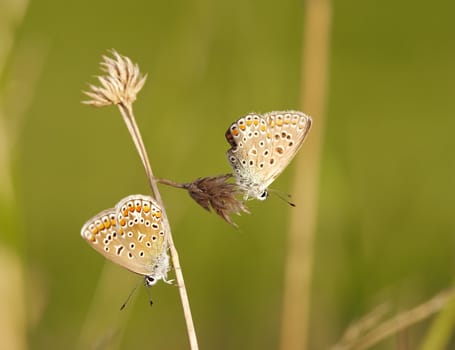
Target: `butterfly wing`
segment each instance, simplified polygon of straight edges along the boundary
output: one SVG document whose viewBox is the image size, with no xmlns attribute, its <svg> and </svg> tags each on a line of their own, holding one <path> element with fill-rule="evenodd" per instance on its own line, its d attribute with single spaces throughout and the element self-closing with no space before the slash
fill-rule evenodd
<svg viewBox="0 0 455 350">
<path fill-rule="evenodd" d="M 267 187 L 282 173 L 292 160 L 302 145 L 307 136 L 312 124 L 312 120 L 310 116 L 298 111 L 280 111 L 267 113 L 263 116 L 266 121 L 268 129 L 271 135 L 271 156 L 268 162 L 265 162 L 265 168 L 264 172 L 267 174 L 263 184 Z"/>
<path fill-rule="evenodd" d="M 311 118 L 303 113 L 296 111 L 284 111 L 282 112 L 270 112 L 263 116 L 253 113 L 241 118 L 230 126 L 225 135 L 231 147 L 227 152 L 227 157 L 237 181 L 244 189 L 248 196 L 259 198 L 264 191 L 278 176 L 286 167 L 295 155 L 302 144 L 311 126 Z"/>
<path fill-rule="evenodd" d="M 233 169 L 235 178 L 249 196 L 257 197 L 260 191 L 260 187 L 266 178 L 266 174 L 263 170 L 265 166 L 265 158 L 269 156 L 271 144 L 271 135 L 267 129 L 266 120 L 258 114 L 252 113 L 239 119 L 230 126 L 225 135 L 228 142 L 230 143 L 231 147 L 227 152 L 227 157 L 230 164 Z"/>
<path fill-rule="evenodd" d="M 105 210 L 88 220 L 81 229 L 81 235 L 92 247 L 106 258 L 123 266 L 124 265 L 118 262 L 121 255 L 123 248 L 117 248 L 115 247 L 122 243 L 119 237 L 119 229 L 114 208 Z"/>
<path fill-rule="evenodd" d="M 115 209 L 108 209 L 98 214 L 86 222 L 81 231 L 82 236 L 94 249 L 113 262 L 133 272 L 143 275 L 156 277 L 158 279 L 164 277 L 169 269 L 169 260 L 167 256 L 167 239 L 161 219 L 161 209 L 150 196 L 135 195 L 124 198 L 117 204 Z"/>
</svg>

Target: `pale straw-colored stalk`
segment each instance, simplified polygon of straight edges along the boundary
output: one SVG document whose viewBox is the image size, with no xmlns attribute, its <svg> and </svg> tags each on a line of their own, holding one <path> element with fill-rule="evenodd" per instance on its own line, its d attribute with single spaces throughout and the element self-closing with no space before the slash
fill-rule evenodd
<svg viewBox="0 0 455 350">
<path fill-rule="evenodd" d="M 128 129 L 144 166 L 152 193 L 162 210 L 164 227 L 167 233 L 169 248 L 175 273 L 184 314 L 190 346 L 192 350 L 198 349 L 198 345 L 188 297 L 177 251 L 173 241 L 172 234 L 165 207 L 160 194 L 139 129 L 136 122 L 133 111 L 132 104 L 135 100 L 137 94 L 145 83 L 146 77 L 140 73 L 138 65 L 133 63 L 128 57 L 122 56 L 113 50 L 111 52 L 114 58 L 103 56 L 104 62 L 101 63 L 101 67 L 107 74 L 106 76 L 98 77 L 102 87 L 90 85 L 91 92 L 84 92 L 92 99 L 83 103 L 99 107 L 110 105 L 117 105 Z"/>
<path fill-rule="evenodd" d="M 455 295 L 454 290 L 446 290 L 438 294 L 429 300 L 413 308 L 401 312 L 391 318 L 379 323 L 379 319 L 375 319 L 376 324 L 371 324 L 370 317 L 366 317 L 350 326 L 346 331 L 340 341 L 331 348 L 331 350 L 360 350 L 369 349 L 385 339 L 400 332 L 417 323 L 428 318 L 443 309 L 448 303 L 453 302 Z M 354 329 L 361 329 L 361 332 L 355 332 Z M 367 320 L 369 322 L 368 327 L 364 324 Z M 431 350 L 435 350 L 440 348 L 431 348 Z"/>
<path fill-rule="evenodd" d="M 425 337 L 420 348 L 422 350 L 444 350 L 448 348 L 450 342 L 453 337 L 455 325 L 455 293 L 453 293 L 450 298 L 447 302 L 447 304 L 434 320 Z"/>
<path fill-rule="evenodd" d="M 39 305 L 39 296 L 35 299 L 35 303 L 27 309 L 26 302 L 27 282 L 27 273 L 28 269 L 24 260 L 24 230 L 22 217 L 23 213 L 22 203 L 18 202 L 16 187 L 20 182 L 14 181 L 14 165 L 17 158 L 17 145 L 19 136 L 23 130 L 23 125 L 28 107 L 35 93 L 36 83 L 41 72 L 45 55 L 41 43 L 35 39 L 33 44 L 26 39 L 19 42 L 16 36 L 17 30 L 21 25 L 30 3 L 26 0 L 4 1 L 0 4 L 0 79 L 2 83 L 0 87 L 0 238 L 0 311 L 0 349 L 22 350 L 27 348 L 27 328 L 30 324 L 30 315 L 41 316 Z M 40 294 L 38 288 L 33 292 Z"/>
<path fill-rule="evenodd" d="M 316 228 L 320 158 L 323 143 L 325 111 L 325 104 L 327 96 L 328 69 L 331 19 L 331 5 L 330 0 L 307 0 L 305 10 L 301 74 L 301 110 L 313 116 L 313 126 L 304 150 L 296 160 L 294 181 L 291 192 L 298 200 L 297 206 L 291 210 L 290 226 L 288 236 L 285 272 L 280 348 L 283 350 L 304 349 L 308 348 L 308 331 L 309 327 L 313 261 L 313 243 Z"/>
</svg>

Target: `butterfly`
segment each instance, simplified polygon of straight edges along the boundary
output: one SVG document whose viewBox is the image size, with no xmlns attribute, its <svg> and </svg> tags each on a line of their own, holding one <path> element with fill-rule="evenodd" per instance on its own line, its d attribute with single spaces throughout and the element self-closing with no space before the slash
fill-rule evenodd
<svg viewBox="0 0 455 350">
<path fill-rule="evenodd" d="M 254 198 L 264 201 L 268 196 L 268 187 L 283 171 L 292 160 L 303 143 L 310 130 L 312 123 L 311 117 L 299 111 L 278 111 L 267 113 L 263 115 L 251 113 L 232 123 L 224 135 L 231 146 L 227 153 L 227 158 L 234 172 L 233 174 L 239 187 L 244 191 L 245 199 Z"/>
<path fill-rule="evenodd" d="M 162 220 L 162 211 L 160 207 L 152 197 L 143 195 L 133 195 L 120 200 L 114 208 L 105 210 L 93 217 L 84 224 L 81 230 L 81 236 L 87 243 L 106 258 L 119 265 L 133 272 L 144 276 L 146 285 L 151 286 L 162 280 L 168 283 L 167 274 L 170 269 L 167 235 Z"/>
</svg>

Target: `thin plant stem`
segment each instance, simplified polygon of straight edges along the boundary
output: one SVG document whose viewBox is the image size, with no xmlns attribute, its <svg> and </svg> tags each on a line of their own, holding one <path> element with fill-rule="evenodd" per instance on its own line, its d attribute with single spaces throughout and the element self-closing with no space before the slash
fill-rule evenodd
<svg viewBox="0 0 455 350">
<path fill-rule="evenodd" d="M 156 178 L 157 183 L 159 183 L 176 188 L 186 188 L 187 186 L 187 184 L 178 183 L 168 179 L 160 178 Z"/>
<path fill-rule="evenodd" d="M 324 108 L 327 94 L 328 66 L 331 20 L 331 5 L 330 0 L 307 0 L 306 5 L 304 23 L 304 45 L 302 45 L 301 90 L 301 109 L 313 116 L 313 126 L 301 156 L 296 157 L 296 174 L 291 192 L 298 201 L 297 206 L 291 212 L 284 277 L 283 309 L 282 314 L 280 349 L 285 350 L 300 350 L 308 348 L 311 291 L 312 287 L 312 275 L 314 250 L 313 245 L 316 227 L 319 167 L 324 131 Z"/>
<path fill-rule="evenodd" d="M 1 347 L 7 349 L 25 349 L 29 347 L 27 336 L 34 317 L 41 318 L 41 289 L 34 283 L 33 301 L 27 309 L 27 301 L 32 300 L 27 283 L 31 277 L 29 262 L 25 253 L 27 240 L 23 217 L 23 203 L 17 193 L 17 187 L 21 185 L 21 181 L 14 179 L 15 162 L 19 152 L 18 139 L 23 130 L 27 110 L 36 92 L 36 84 L 42 71 L 46 51 L 40 41 L 33 44 L 29 41 L 18 40 L 16 36 L 17 29 L 22 25 L 23 19 L 28 10 L 29 1 L 23 1 L 3 2 L 1 6 L 0 19 L 0 77 L 2 81 L 0 88 L 0 244 L 0 274 L 6 283 L 0 283 L 0 338 Z"/>
<path fill-rule="evenodd" d="M 361 350 L 370 348 L 386 338 L 403 330 L 414 324 L 419 322 L 429 317 L 438 312 L 451 301 L 453 300 L 455 294 L 453 290 L 447 290 L 438 294 L 429 300 L 409 310 L 404 311 L 383 322 L 367 333 L 346 343 L 341 342 L 330 348 L 333 350 Z"/>
<path fill-rule="evenodd" d="M 190 346 L 192 350 L 198 350 L 198 344 L 190 307 L 189 301 L 186 289 L 183 275 L 179 260 L 178 254 L 174 244 L 167 214 L 158 188 L 156 179 L 154 178 L 153 173 L 145 147 L 138 127 L 134 117 L 132 105 L 128 103 L 122 103 L 118 104 L 120 111 L 136 147 L 145 169 L 152 192 L 156 200 L 161 207 L 163 218 L 163 224 L 168 235 L 169 247 L 177 282 L 183 309 Z"/>
<path fill-rule="evenodd" d="M 453 336 L 455 325 L 455 292 L 450 298 L 447 303 L 446 307 L 441 311 L 434 321 L 429 330 L 420 348 L 422 350 L 443 350 L 448 348 L 448 344 Z"/>
</svg>

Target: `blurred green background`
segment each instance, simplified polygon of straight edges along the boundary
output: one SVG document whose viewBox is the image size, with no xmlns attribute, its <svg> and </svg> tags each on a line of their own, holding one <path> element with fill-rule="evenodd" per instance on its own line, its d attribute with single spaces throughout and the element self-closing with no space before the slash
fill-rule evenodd
<svg viewBox="0 0 455 350">
<path fill-rule="evenodd" d="M 135 60 L 149 77 L 134 107 L 156 176 L 180 181 L 227 172 L 225 131 L 232 121 L 247 113 L 299 108 L 301 62 L 307 53 L 301 51 L 305 10 L 304 1 L 137 1 L 29 1 L 0 0 L 3 28 L 9 27 L 11 41 L 3 40 L 1 91 L 4 135 L 18 134 L 12 147 L 1 151 L 10 155 L 13 184 L 2 200 L 1 250 L 18 255 L 23 271 L 25 306 L 12 306 L 12 319 L 15 311 L 24 314 L 23 341 L 29 349 L 111 348 L 130 349 L 184 349 L 188 346 L 177 288 L 161 283 L 149 290 L 155 303 L 150 309 L 145 288 L 140 288 L 125 311 L 117 311 L 140 278 L 106 261 L 80 238 L 79 231 L 85 220 L 131 193 L 149 193 L 143 169 L 118 111 L 114 107 L 95 109 L 80 104 L 87 82 L 94 83 L 101 57 L 111 47 Z M 320 166 L 319 199 L 311 305 L 309 349 L 324 349 L 337 342 L 349 324 L 385 301 L 394 311 L 412 307 L 451 285 L 454 273 L 455 223 L 455 165 L 453 160 L 455 117 L 455 3 L 447 1 L 356 1 L 333 2 L 328 85 L 323 150 Z M 277 349 L 279 344 L 287 227 L 291 209 L 278 199 L 248 203 L 252 213 L 235 219 L 241 228 L 238 232 L 215 215 L 206 213 L 182 191 L 162 187 L 185 278 L 201 349 Z M 406 331 L 409 350 L 418 347 L 427 329 L 428 320 Z M 294 173 L 292 164 L 272 187 L 288 193 Z M 393 337 L 374 349 L 397 349 L 397 339 Z M 0 280 L 4 291 L 10 282 L 5 274 Z M 19 87 L 8 95 L 9 87 Z M 315 125 L 320 116 L 313 115 Z M 305 144 L 300 152 L 305 157 Z"/>
</svg>

